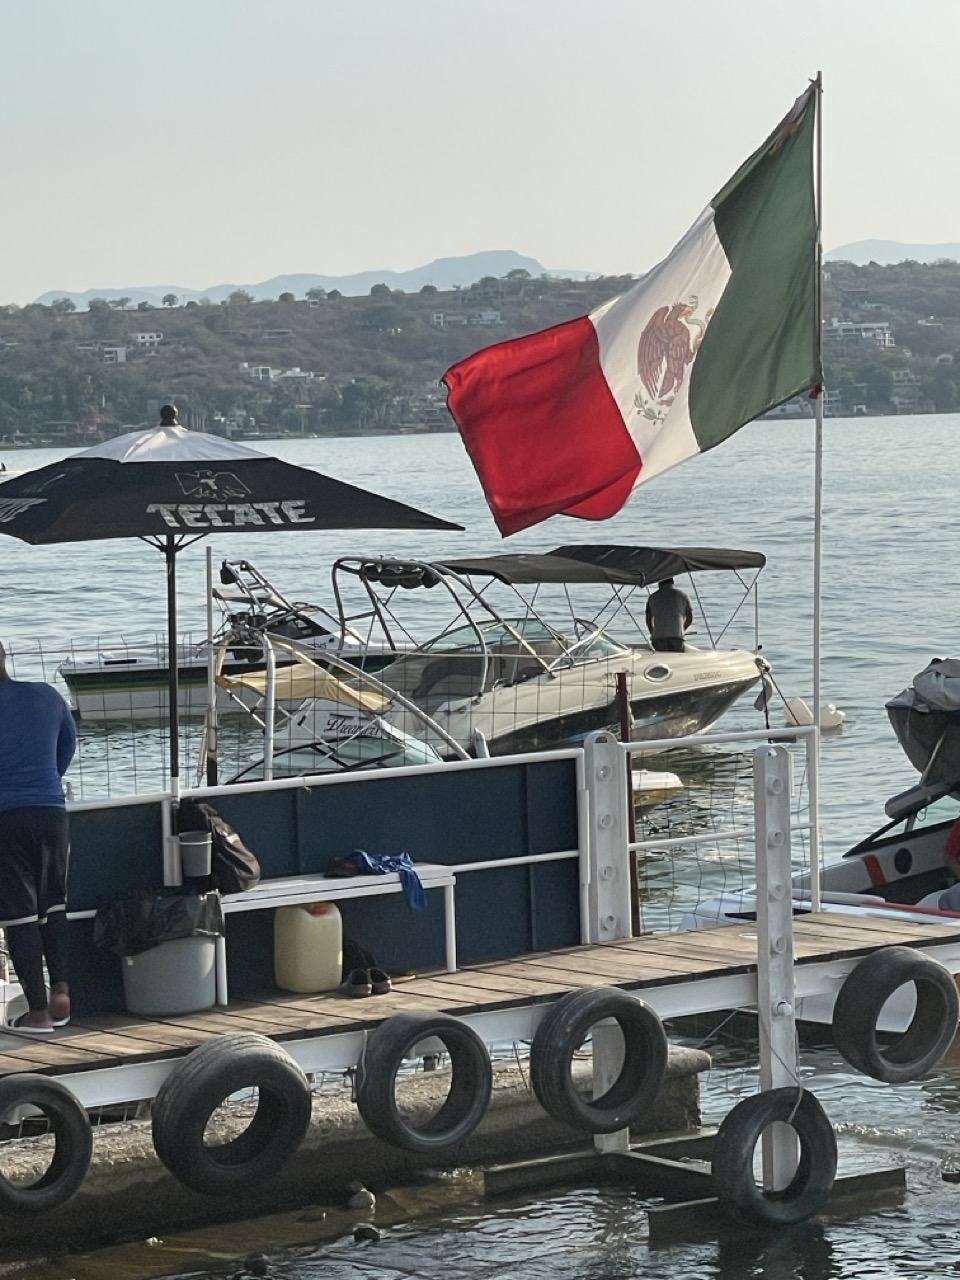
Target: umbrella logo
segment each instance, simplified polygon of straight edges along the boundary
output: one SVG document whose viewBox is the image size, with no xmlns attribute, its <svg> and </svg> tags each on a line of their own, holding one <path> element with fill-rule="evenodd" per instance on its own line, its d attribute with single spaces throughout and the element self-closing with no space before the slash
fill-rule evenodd
<svg viewBox="0 0 960 1280">
<path fill-rule="evenodd" d="M 199 470 L 199 471 L 175 473 L 175 477 L 184 495 L 204 500 L 224 500 L 243 497 L 252 491 L 232 472 L 223 471 Z"/>
</svg>

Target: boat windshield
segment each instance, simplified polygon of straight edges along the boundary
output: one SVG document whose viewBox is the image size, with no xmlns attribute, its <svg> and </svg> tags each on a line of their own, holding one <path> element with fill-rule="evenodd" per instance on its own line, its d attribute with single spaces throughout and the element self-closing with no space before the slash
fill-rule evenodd
<svg viewBox="0 0 960 1280">
<path fill-rule="evenodd" d="M 627 646 L 616 641 L 602 631 L 597 631 L 571 647 L 571 653 L 578 662 L 593 659 L 612 657 L 627 651 Z"/>
<path fill-rule="evenodd" d="M 911 808 L 901 816 L 883 826 L 845 853 L 844 857 L 856 856 L 878 841 L 894 841 L 910 834 L 927 830 L 953 822 L 960 818 L 960 793 L 942 795 L 933 799 L 923 807 Z"/>
<path fill-rule="evenodd" d="M 894 825 L 890 830 L 890 835 L 900 830 L 906 831 L 926 828 L 949 821 L 953 821 L 960 817 L 960 798 L 953 794 L 947 794 L 932 801 L 923 808 L 905 818 L 903 822 Z"/>
<path fill-rule="evenodd" d="M 536 652 L 541 652 L 546 645 L 554 656 L 569 646 L 567 641 L 537 618 L 528 617 L 519 619 L 509 619 L 479 623 L 477 627 L 468 624 L 446 631 L 422 646 L 423 652 L 481 652 L 483 647 L 490 651 L 515 650 L 517 645 L 516 635 L 520 635 Z M 484 639 L 482 648 L 478 636 L 478 630 Z"/>
</svg>

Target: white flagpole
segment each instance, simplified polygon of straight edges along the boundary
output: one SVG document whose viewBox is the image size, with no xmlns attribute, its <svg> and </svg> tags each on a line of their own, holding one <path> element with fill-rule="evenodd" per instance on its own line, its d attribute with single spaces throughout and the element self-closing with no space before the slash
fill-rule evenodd
<svg viewBox="0 0 960 1280">
<path fill-rule="evenodd" d="M 813 713 L 816 726 L 816 766 L 809 781 L 811 837 L 811 859 L 810 878 L 812 911 L 820 910 L 820 841 L 818 785 L 821 693 L 822 533 L 823 441 L 823 428 L 825 389 L 822 381 L 815 403 L 815 484 L 813 674 Z M 822 73 L 818 71 L 816 79 L 816 153 L 815 170 L 816 192 L 816 311 L 821 370 L 823 362 L 823 252 L 822 235 L 823 213 L 822 152 Z"/>
</svg>

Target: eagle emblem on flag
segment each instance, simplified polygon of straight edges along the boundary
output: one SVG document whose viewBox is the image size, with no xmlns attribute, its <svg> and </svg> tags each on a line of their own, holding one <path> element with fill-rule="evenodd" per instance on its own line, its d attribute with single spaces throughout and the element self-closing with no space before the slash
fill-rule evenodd
<svg viewBox="0 0 960 1280">
<path fill-rule="evenodd" d="M 640 392 L 634 397 L 637 412 L 652 420 L 662 420 L 684 382 L 687 367 L 693 361 L 713 312 L 711 307 L 704 318 L 694 316 L 700 300 L 694 295 L 686 300 L 659 307 L 649 319 L 640 336 L 637 352 L 637 372 L 647 396 Z"/>
</svg>

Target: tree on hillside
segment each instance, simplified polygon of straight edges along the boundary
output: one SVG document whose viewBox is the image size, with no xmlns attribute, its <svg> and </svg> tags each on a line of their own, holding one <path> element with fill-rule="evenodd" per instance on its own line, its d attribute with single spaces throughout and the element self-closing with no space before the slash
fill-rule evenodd
<svg viewBox="0 0 960 1280">
<path fill-rule="evenodd" d="M 338 301 L 342 299 L 343 295 L 341 291 L 337 289 L 332 289 L 327 294 L 327 299 L 333 301 Z"/>
<path fill-rule="evenodd" d="M 88 304 L 88 314 L 91 328 L 95 337 L 105 337 L 113 333 L 115 324 L 113 308 L 104 298 L 92 298 Z"/>
<path fill-rule="evenodd" d="M 162 301 L 163 307 L 172 308 L 177 306 L 179 300 L 176 294 L 168 293 L 163 296 Z"/>
<path fill-rule="evenodd" d="M 130 305 L 133 300 L 129 297 L 120 297 L 110 301 L 109 304 L 112 308 L 120 310 L 126 310 Z"/>
<path fill-rule="evenodd" d="M 938 413 L 955 412 L 960 404 L 960 398 L 956 381 L 944 373 L 934 381 L 932 390 L 935 407 Z"/>
<path fill-rule="evenodd" d="M 254 303 L 255 299 L 247 290 L 237 289 L 230 293 L 226 301 L 229 305 L 236 306 L 248 306 Z"/>
<path fill-rule="evenodd" d="M 50 309 L 53 314 L 59 316 L 63 316 L 71 314 L 76 311 L 76 304 L 68 297 L 60 297 L 53 300 L 50 304 Z"/>
<path fill-rule="evenodd" d="M 292 292 L 284 291 L 279 296 L 278 301 L 281 303 L 291 303 L 296 301 L 295 296 Z"/>
<path fill-rule="evenodd" d="M 153 308 L 152 304 L 147 300 L 143 300 L 138 303 L 136 308 L 138 312 L 144 312 L 152 310 Z"/>
<path fill-rule="evenodd" d="M 373 298 L 389 298 L 391 295 L 391 289 L 384 283 L 375 283 L 370 290 L 370 296 Z"/>
<path fill-rule="evenodd" d="M 420 288 L 419 292 L 421 296 L 428 297 L 434 297 L 438 292 L 437 287 L 431 284 L 426 284 Z"/>
<path fill-rule="evenodd" d="M 362 327 L 382 331 L 398 329 L 404 319 L 404 313 L 401 308 L 391 303 L 385 303 L 366 309 L 360 322 Z"/>
<path fill-rule="evenodd" d="M 327 292 L 324 288 L 317 286 L 307 289 L 305 297 L 309 300 L 323 301 L 327 296 Z"/>
<path fill-rule="evenodd" d="M 868 403 L 872 406 L 885 408 L 890 405 L 893 389 L 893 377 L 890 369 L 876 364 L 870 364 L 860 370 L 860 379 L 866 386 Z"/>
</svg>

